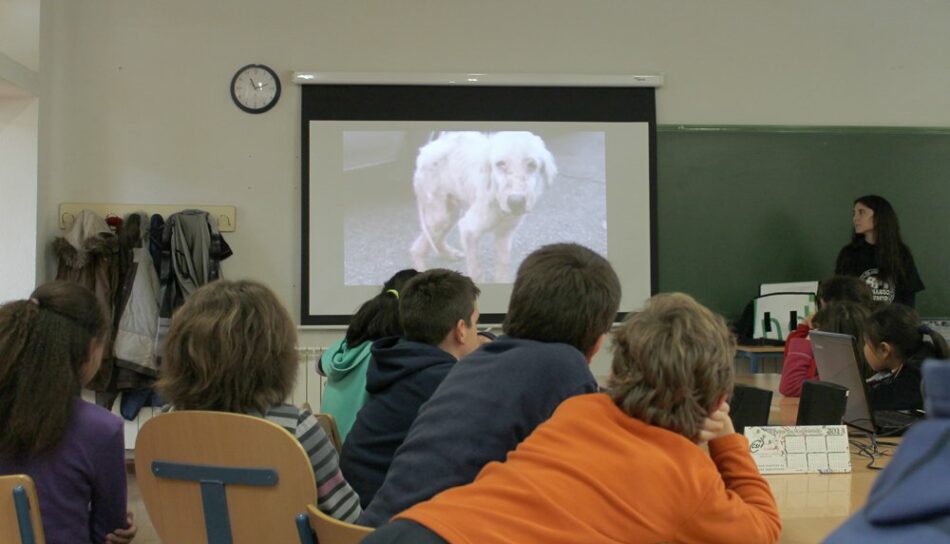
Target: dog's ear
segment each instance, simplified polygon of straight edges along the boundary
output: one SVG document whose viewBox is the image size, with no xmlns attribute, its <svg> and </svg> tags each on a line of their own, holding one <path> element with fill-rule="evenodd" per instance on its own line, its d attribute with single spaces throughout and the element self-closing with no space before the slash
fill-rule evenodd
<svg viewBox="0 0 950 544">
<path fill-rule="evenodd" d="M 539 154 L 541 174 L 546 182 L 546 186 L 550 187 L 553 183 L 558 173 L 557 167 L 554 157 L 546 147 L 542 147 Z"/>
</svg>

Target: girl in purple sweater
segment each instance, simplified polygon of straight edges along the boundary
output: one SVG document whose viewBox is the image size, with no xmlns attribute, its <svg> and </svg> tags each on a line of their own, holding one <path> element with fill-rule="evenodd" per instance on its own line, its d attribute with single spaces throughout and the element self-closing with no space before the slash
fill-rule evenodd
<svg viewBox="0 0 950 544">
<path fill-rule="evenodd" d="M 123 427 L 120 419 L 104 409 L 79 399 L 80 388 L 94 376 L 100 365 L 108 321 L 93 293 L 78 285 L 65 282 L 53 282 L 37 288 L 29 299 L 10 302 L 0 307 L 0 430 L 0 475 L 27 474 L 35 481 L 46 541 L 51 544 L 104 543 L 121 544 L 130 542 L 137 531 L 126 508 L 126 481 L 124 461 Z"/>
</svg>

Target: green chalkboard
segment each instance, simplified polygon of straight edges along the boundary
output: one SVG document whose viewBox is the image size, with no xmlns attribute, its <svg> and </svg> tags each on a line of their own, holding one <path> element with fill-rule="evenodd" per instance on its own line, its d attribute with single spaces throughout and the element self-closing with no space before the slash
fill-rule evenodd
<svg viewBox="0 0 950 544">
<path fill-rule="evenodd" d="M 852 200 L 864 194 L 878 194 L 890 200 L 898 215 L 904 240 L 912 250 L 927 290 L 917 295 L 917 308 L 922 316 L 950 316 L 950 133 L 950 129 L 763 127 L 660 126 L 657 132 L 659 289 L 663 291 L 684 291 L 725 316 L 735 318 L 761 283 L 822 279 L 832 274 L 837 251 L 850 239 Z"/>
</svg>

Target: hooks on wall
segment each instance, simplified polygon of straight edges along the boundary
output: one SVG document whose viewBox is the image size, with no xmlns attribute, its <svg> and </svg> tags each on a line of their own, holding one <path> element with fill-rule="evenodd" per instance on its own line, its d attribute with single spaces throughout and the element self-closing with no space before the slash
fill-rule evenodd
<svg viewBox="0 0 950 544">
<path fill-rule="evenodd" d="M 176 204 L 128 204 L 106 203 L 60 203 L 59 208 L 59 228 L 63 230 L 69 229 L 81 211 L 85 209 L 91 210 L 104 218 L 115 217 L 123 217 L 136 212 L 144 212 L 151 215 L 157 213 L 165 217 L 187 209 L 199 209 L 207 212 L 216 219 L 220 232 L 234 232 L 236 228 L 236 210 L 235 206 Z"/>
</svg>

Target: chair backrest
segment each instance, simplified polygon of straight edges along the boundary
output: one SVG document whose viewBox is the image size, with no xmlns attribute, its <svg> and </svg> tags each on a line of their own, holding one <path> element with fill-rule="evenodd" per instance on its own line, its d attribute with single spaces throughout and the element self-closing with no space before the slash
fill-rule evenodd
<svg viewBox="0 0 950 544">
<path fill-rule="evenodd" d="M 922 325 L 926 325 L 944 337 L 944 339 L 950 342 L 950 318 L 946 317 L 925 317 L 921 319 Z"/>
<path fill-rule="evenodd" d="M 311 503 L 307 508 L 307 514 L 311 526 L 317 537 L 317 544 L 359 544 L 368 535 L 373 532 L 373 528 L 347 523 L 331 517 L 321 511 Z"/>
<path fill-rule="evenodd" d="M 38 500 L 33 480 L 28 475 L 18 474 L 19 475 L 0 476 L 0 540 L 4 543 L 45 544 L 45 537 L 41 521 Z"/>
<path fill-rule="evenodd" d="M 183 411 L 164 414 L 150 419 L 140 430 L 136 444 L 135 461 L 137 478 L 150 519 L 163 542 L 253 543 L 268 542 L 294 542 L 297 538 L 295 516 L 317 500 L 315 478 L 308 456 L 295 437 L 280 426 L 258 417 L 220 412 Z"/>
<path fill-rule="evenodd" d="M 816 296 L 812 293 L 782 292 L 759 296 L 753 300 L 754 310 L 754 320 L 753 339 L 768 339 L 784 341 L 786 336 L 808 315 L 816 309 Z"/>
<path fill-rule="evenodd" d="M 330 413 L 315 413 L 314 415 L 334 446 L 338 454 L 340 454 L 342 450 L 342 442 L 340 434 L 334 418 Z"/>
</svg>

